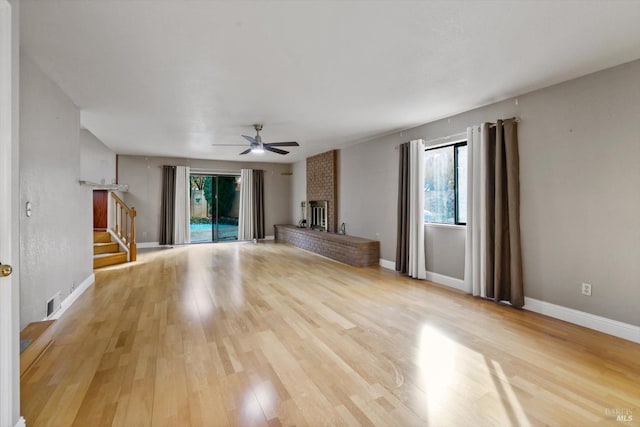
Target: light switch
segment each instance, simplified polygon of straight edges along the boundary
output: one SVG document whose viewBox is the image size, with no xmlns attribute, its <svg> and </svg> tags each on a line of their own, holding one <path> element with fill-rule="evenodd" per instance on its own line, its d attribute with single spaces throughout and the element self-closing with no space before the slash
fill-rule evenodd
<svg viewBox="0 0 640 427">
<path fill-rule="evenodd" d="M 29 217 L 32 215 L 32 204 L 29 200 L 27 203 L 26 201 L 26 216 Z"/>
</svg>

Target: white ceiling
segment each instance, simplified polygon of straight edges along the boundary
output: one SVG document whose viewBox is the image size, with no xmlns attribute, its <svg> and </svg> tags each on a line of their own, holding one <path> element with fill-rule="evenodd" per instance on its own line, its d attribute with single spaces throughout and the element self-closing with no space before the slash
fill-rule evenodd
<svg viewBox="0 0 640 427">
<path fill-rule="evenodd" d="M 117 153 L 213 159 L 294 162 L 314 154 L 434 120 L 632 60 L 640 58 L 640 1 L 296 1 L 210 1 L 22 0 L 21 5 L 21 43 L 24 50 L 69 96 L 81 110 L 82 124 Z M 267 142 L 296 140 L 302 145 L 286 156 L 271 154 L 238 156 L 245 143 L 240 134 L 255 135 L 252 123 L 264 123 L 263 140 Z M 235 144 L 239 147 L 212 147 L 212 143 Z"/>
</svg>

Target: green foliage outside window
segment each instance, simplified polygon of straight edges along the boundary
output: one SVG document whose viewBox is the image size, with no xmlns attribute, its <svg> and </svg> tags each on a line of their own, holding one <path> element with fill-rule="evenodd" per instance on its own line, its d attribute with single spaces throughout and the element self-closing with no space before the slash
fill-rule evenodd
<svg viewBox="0 0 640 427">
<path fill-rule="evenodd" d="M 425 153 L 425 183 L 424 218 L 425 222 L 430 222 L 450 224 L 455 224 L 455 187 L 454 164 L 454 157 L 452 147 L 443 147 L 438 149 L 428 150 Z"/>
<path fill-rule="evenodd" d="M 466 142 L 425 150 L 424 210 L 423 221 L 430 223 L 455 224 L 466 224 L 467 151 Z"/>
<path fill-rule="evenodd" d="M 214 181 L 214 176 L 208 175 L 191 175 L 190 180 L 192 189 L 204 191 L 204 196 L 207 202 L 209 218 L 213 216 L 225 217 L 229 217 L 233 206 L 236 195 L 236 186 L 237 188 L 236 178 L 232 176 L 218 176 Z M 217 186 L 218 198 L 218 203 L 216 204 L 214 199 L 214 186 Z M 221 211 L 216 213 L 216 205 Z M 202 223 L 200 222 L 192 222 L 193 223 Z"/>
</svg>

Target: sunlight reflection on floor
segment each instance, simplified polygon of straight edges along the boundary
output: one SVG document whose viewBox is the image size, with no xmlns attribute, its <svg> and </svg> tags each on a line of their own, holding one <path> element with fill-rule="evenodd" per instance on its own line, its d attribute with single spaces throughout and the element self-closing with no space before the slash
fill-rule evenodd
<svg viewBox="0 0 640 427">
<path fill-rule="evenodd" d="M 428 407 L 430 412 L 436 410 L 447 401 L 450 390 L 450 386 L 453 379 L 456 354 L 455 343 L 437 329 L 429 325 L 426 325 L 422 327 L 419 349 L 419 356 L 418 365 L 420 369 L 421 387 L 427 394 Z"/>
<path fill-rule="evenodd" d="M 421 329 L 417 363 L 420 381 L 418 385 L 423 392 L 426 406 L 425 413 L 431 425 L 449 424 L 457 415 L 449 413 L 452 407 L 465 408 L 465 412 L 473 418 L 474 414 L 484 419 L 491 419 L 498 425 L 515 425 L 529 427 L 530 423 L 499 362 L 462 345 L 448 337 L 446 333 L 431 325 L 424 325 Z M 467 382 L 471 376 L 484 387 L 483 393 L 472 395 L 464 387 L 462 377 L 466 377 Z"/>
<path fill-rule="evenodd" d="M 529 427 L 530 425 L 521 405 L 510 384 L 507 377 L 499 363 L 494 360 L 491 360 L 492 365 L 495 370 L 497 378 L 494 377 L 494 384 L 501 389 L 496 391 L 501 395 L 504 406 L 506 401 L 505 411 L 509 416 L 511 422 L 523 427 Z"/>
</svg>

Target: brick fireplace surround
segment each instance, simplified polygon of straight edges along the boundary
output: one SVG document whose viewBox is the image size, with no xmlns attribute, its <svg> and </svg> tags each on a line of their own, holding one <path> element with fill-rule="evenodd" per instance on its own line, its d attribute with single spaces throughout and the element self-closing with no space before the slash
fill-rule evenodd
<svg viewBox="0 0 640 427">
<path fill-rule="evenodd" d="M 353 266 L 364 266 L 375 265 L 379 263 L 380 242 L 348 235 L 335 234 L 337 226 L 337 151 L 335 150 L 307 158 L 306 169 L 307 204 L 311 201 L 327 201 L 327 232 L 298 227 L 290 225 L 274 225 L 276 241 L 285 242 Z"/>
<path fill-rule="evenodd" d="M 306 165 L 306 182 L 307 202 L 312 201 L 328 201 L 328 222 L 327 231 L 332 232 L 337 232 L 337 151 L 333 150 L 328 152 L 307 158 Z"/>
</svg>

